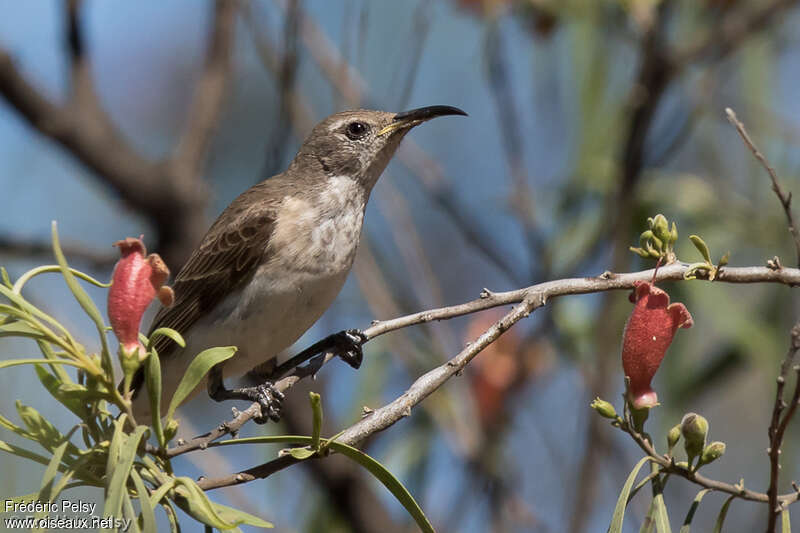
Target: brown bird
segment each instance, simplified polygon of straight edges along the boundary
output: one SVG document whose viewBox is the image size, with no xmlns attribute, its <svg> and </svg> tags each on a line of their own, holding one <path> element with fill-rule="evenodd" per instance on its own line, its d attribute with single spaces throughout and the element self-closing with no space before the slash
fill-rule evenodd
<svg viewBox="0 0 800 533">
<path fill-rule="evenodd" d="M 166 407 L 193 357 L 208 347 L 233 345 L 239 348 L 233 357 L 210 371 L 207 381 L 209 396 L 218 401 L 229 399 L 257 401 L 262 405 L 262 421 L 278 419 L 282 396 L 267 382 L 257 386 L 230 390 L 224 387 L 223 377 L 240 376 L 257 365 L 272 361 L 294 342 L 323 314 L 338 294 L 352 266 L 359 241 L 365 209 L 372 189 L 408 130 L 434 117 L 467 114 L 451 106 L 431 106 L 400 113 L 366 110 L 343 111 L 327 117 L 313 129 L 287 170 L 248 189 L 232 202 L 216 220 L 174 280 L 175 304 L 158 312 L 149 331 L 168 326 L 182 334 L 187 344 L 183 349 L 164 336 L 154 342 L 162 363 L 162 406 Z M 361 365 L 363 336 L 354 329 L 334 334 L 303 353 L 304 357 L 332 348 L 355 369 Z M 135 395 L 134 414 L 143 421 L 152 417 L 146 393 Z M 144 377 L 140 372 L 132 386 L 141 389 Z"/>
</svg>

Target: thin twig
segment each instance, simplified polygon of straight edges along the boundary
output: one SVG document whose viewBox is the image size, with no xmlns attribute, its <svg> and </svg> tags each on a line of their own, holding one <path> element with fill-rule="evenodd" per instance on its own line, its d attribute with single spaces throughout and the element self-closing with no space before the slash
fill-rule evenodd
<svg viewBox="0 0 800 533">
<path fill-rule="evenodd" d="M 769 441 L 768 455 L 770 462 L 770 479 L 767 493 L 769 498 L 768 524 L 767 533 L 773 533 L 776 527 L 777 517 L 781 510 L 778 497 L 778 488 L 781 448 L 786 428 L 794 415 L 800 399 L 800 380 L 796 381 L 795 388 L 789 408 L 781 418 L 782 411 L 788 406 L 783 397 L 784 386 L 790 369 L 794 364 L 797 353 L 800 348 L 800 321 L 791 329 L 790 346 L 782 363 L 777 380 L 776 395 L 770 425 L 768 429 Z M 800 368 L 795 367 L 795 372 L 800 378 Z"/>
<path fill-rule="evenodd" d="M 472 358 L 513 324 L 554 297 L 571 294 L 579 294 L 632 288 L 635 280 L 651 280 L 655 275 L 656 281 L 682 280 L 688 265 L 674 264 L 659 269 L 657 273 L 652 270 L 622 274 L 606 273 L 598 277 L 556 280 L 513 291 L 498 293 L 485 291 L 480 298 L 463 304 L 425 311 L 376 323 L 362 332 L 368 340 L 392 331 L 427 322 L 452 318 L 503 305 L 519 304 L 490 328 L 473 343 L 449 361 L 420 377 L 404 394 L 388 405 L 373 412 L 366 418 L 344 432 L 338 440 L 347 444 L 356 445 L 369 436 L 385 429 L 409 414 L 411 409 L 463 368 Z M 765 267 L 727 267 L 718 274 L 716 281 L 735 283 L 775 282 L 792 286 L 800 284 L 800 269 L 784 268 L 776 270 Z M 223 478 L 202 480 L 201 487 L 216 488 L 263 478 L 294 463 L 290 459 L 283 458 Z M 212 441 L 226 434 L 236 431 L 258 411 L 249 412 L 257 407 L 256 403 L 233 421 L 221 424 L 215 430 L 188 443 L 178 450 L 174 448 L 166 453 L 170 457 L 212 445 Z M 329 353 L 317 358 L 313 367 L 303 367 L 275 384 L 277 389 L 285 391 L 305 376 L 311 375 L 335 356 Z"/>
<path fill-rule="evenodd" d="M 711 479 L 691 470 L 677 465 L 672 458 L 658 453 L 642 434 L 634 430 L 629 423 L 623 422 L 619 427 L 631 436 L 641 449 L 659 465 L 662 473 L 675 474 L 703 487 L 730 494 L 744 500 L 766 503 L 770 500 L 767 494 L 754 491 L 747 489 L 742 485 L 731 484 Z M 800 493 L 794 491 L 792 492 L 777 496 L 777 500 L 783 505 L 787 505 L 800 499 Z"/>
<path fill-rule="evenodd" d="M 725 108 L 727 118 L 735 128 L 746 145 L 765 169 L 769 175 L 772 183 L 772 189 L 777 196 L 781 204 L 787 219 L 789 232 L 791 233 L 795 244 L 798 266 L 800 266 L 800 234 L 795 223 L 793 213 L 791 207 L 792 193 L 783 191 L 775 171 L 766 158 L 753 142 L 743 124 L 737 117 L 734 111 L 730 108 Z"/>
<path fill-rule="evenodd" d="M 528 315 L 535 309 L 544 304 L 544 299 L 531 294 L 493 325 L 477 339 L 453 358 L 418 378 L 406 392 L 392 402 L 372 412 L 360 421 L 347 429 L 335 440 L 340 443 L 356 446 L 368 437 L 389 427 L 401 419 L 410 415 L 412 409 L 454 375 L 459 375 L 468 362 L 517 322 Z M 282 457 L 247 470 L 216 479 L 202 479 L 197 484 L 204 490 L 239 484 L 266 477 L 297 462 Z"/>
</svg>

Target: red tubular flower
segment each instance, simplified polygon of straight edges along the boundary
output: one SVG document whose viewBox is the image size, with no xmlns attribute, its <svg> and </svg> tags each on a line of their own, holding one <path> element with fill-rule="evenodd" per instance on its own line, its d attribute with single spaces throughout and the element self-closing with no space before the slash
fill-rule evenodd
<svg viewBox="0 0 800 533">
<path fill-rule="evenodd" d="M 625 326 L 622 350 L 622 361 L 625 374 L 630 380 L 628 393 L 629 399 L 635 409 L 648 408 L 657 405 L 657 396 L 651 385 L 651 381 L 673 339 L 675 333 L 678 328 L 690 328 L 693 323 L 690 313 L 682 303 L 670 303 L 669 295 L 661 289 L 648 282 L 639 281 L 634 283 L 634 290 L 629 297 L 635 306 Z"/>
<path fill-rule="evenodd" d="M 112 329 L 119 340 L 122 351 L 127 356 L 132 356 L 141 346 L 138 339 L 139 327 L 144 312 L 156 296 L 165 307 L 171 305 L 174 298 L 172 290 L 164 284 L 169 275 L 169 269 L 157 253 L 146 256 L 146 249 L 141 238 L 127 238 L 113 244 L 120 248 L 121 258 L 117 263 L 114 270 L 108 296 L 108 313 Z M 144 355 L 144 348 L 140 352 L 140 357 Z"/>
</svg>

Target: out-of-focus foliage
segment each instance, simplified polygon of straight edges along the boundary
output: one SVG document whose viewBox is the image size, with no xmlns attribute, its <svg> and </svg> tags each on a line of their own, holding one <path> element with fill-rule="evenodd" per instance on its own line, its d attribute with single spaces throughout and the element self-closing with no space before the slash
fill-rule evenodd
<svg viewBox="0 0 800 533">
<path fill-rule="evenodd" d="M 631 253 L 648 215 L 662 213 L 686 234 L 702 235 L 713 263 L 728 249 L 730 265 L 762 264 L 776 255 L 789 265 L 793 254 L 782 212 L 765 175 L 725 119 L 724 107 L 736 109 L 790 191 L 797 191 L 800 53 L 798 8 L 790 1 L 741 38 L 729 39 L 726 29 L 775 1 L 474 1 L 312 0 L 296 2 L 249 2 L 238 22 L 234 74 L 205 175 L 214 195 L 209 220 L 250 183 L 285 168 L 310 124 L 333 111 L 358 106 L 396 110 L 438 103 L 457 105 L 471 114 L 462 127 L 433 123 L 411 134 L 373 193 L 355 271 L 337 303 L 301 343 L 306 345 L 330 332 L 478 296 L 483 287 L 501 291 L 544 280 L 640 268 L 646 264 Z M 399 477 L 442 531 L 593 531 L 607 528 L 621 488 L 640 451 L 586 408 L 592 397 L 617 398 L 623 393 L 619 353 L 622 330 L 630 305 L 623 294 L 557 298 L 510 332 L 514 341 L 478 357 L 465 374 L 425 401 L 421 412 L 367 444 L 367 450 Z M 704 467 L 715 479 L 745 479 L 762 490 L 767 485 L 766 432 L 778 363 L 786 350 L 787 332 L 800 311 L 795 293 L 783 286 L 682 283 L 664 287 L 691 310 L 696 326 L 677 337 L 655 380 L 661 406 L 649 421 L 651 433 L 664 436 L 684 412 L 700 412 L 713 422 L 714 438 L 728 444 L 724 457 Z M 209 5 L 185 2 L 86 3 L 89 55 L 101 100 L 126 136 L 146 154 L 161 156 L 173 145 L 202 62 Z M 1 238 L 35 242 L 45 241 L 49 219 L 59 219 L 66 244 L 93 257 L 109 253 L 102 244 L 126 234 L 153 234 L 155 226 L 63 151 L 36 134 L 9 106 L 0 105 Z M 361 371 L 330 366 L 314 385 L 330 403 L 326 410 L 327 431 L 359 418 L 363 406 L 378 406 L 401 393 L 416 376 L 475 338 L 486 318 L 475 316 L 398 332 L 369 344 Z M 285 473 L 251 493 L 231 488 L 226 502 L 302 530 L 324 523 L 330 530 L 349 531 L 349 508 L 333 496 L 350 494 L 326 472 L 312 466 L 301 474 Z M 11 50 L 33 82 L 61 102 L 67 102 L 60 3 L 15 2 L 0 8 L 0 45 Z M 716 512 L 726 504 L 726 532 L 761 530 L 764 516 L 752 506 L 707 493 L 692 523 L 694 531 L 713 530 Z M 230 416 L 226 408 L 198 400 L 182 412 L 187 438 Z M 253 465 L 258 453 L 216 454 L 202 465 L 180 462 L 191 477 Z M 0 379 L 3 406 L 19 398 L 45 413 L 54 403 L 29 395 L 30 381 L 10 371 Z M 2 458 L 9 496 L 37 490 L 41 474 Z M 670 483 L 664 494 L 674 524 L 683 519 L 698 491 L 688 484 Z M 44 281 L 27 296 L 51 314 L 77 316 L 65 297 L 50 296 L 56 288 Z M 797 477 L 797 430 L 790 425 L 783 454 L 783 480 Z M 383 517 L 386 532 L 403 516 L 400 506 L 380 496 L 370 512 Z M 18 275 L 33 266 L 28 255 L 0 247 L 4 263 Z M 311 434 L 305 395 L 295 390 L 303 417 L 284 432 Z M 639 524 L 650 510 L 644 498 L 631 501 L 625 523 Z M 673 249 L 679 258 L 701 260 L 692 242 L 682 238 Z M 105 280 L 111 264 L 86 261 L 82 268 Z M 69 329 L 82 339 L 93 339 L 93 329 L 76 321 Z M 664 70 L 664 56 L 684 59 L 675 70 Z M 287 111 L 294 107 L 309 111 L 306 124 Z M 3 353 L 17 353 L 18 344 L 3 342 Z M 294 24 L 286 5 L 298 5 Z"/>
</svg>

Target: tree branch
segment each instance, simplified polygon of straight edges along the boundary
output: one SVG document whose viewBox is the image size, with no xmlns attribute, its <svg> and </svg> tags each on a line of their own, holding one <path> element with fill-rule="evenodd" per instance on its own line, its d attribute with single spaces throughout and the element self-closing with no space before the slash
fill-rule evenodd
<svg viewBox="0 0 800 533">
<path fill-rule="evenodd" d="M 795 223 L 791 207 L 792 193 L 785 193 L 781 187 L 775 171 L 766 158 L 754 144 L 743 124 L 737 117 L 734 111 L 730 108 L 725 109 L 728 119 L 736 129 L 743 141 L 750 150 L 754 156 L 766 170 L 770 177 L 772 184 L 772 189 L 777 196 L 781 204 L 788 222 L 788 229 L 793 238 L 796 251 L 798 266 L 800 266 L 800 234 Z"/>
<path fill-rule="evenodd" d="M 786 428 L 794 415 L 800 400 L 800 367 L 793 364 L 800 347 L 800 320 L 792 328 L 790 338 L 790 346 L 782 363 L 777 381 L 776 394 L 770 425 L 768 429 L 769 441 L 768 455 L 770 462 L 770 479 L 767 493 L 769 503 L 767 532 L 771 533 L 775 531 L 778 514 L 788 502 L 779 501 L 778 488 L 781 448 Z M 795 389 L 788 411 L 781 417 L 782 412 L 787 406 L 783 396 L 783 392 L 790 368 L 793 367 L 798 378 L 795 384 Z"/>
<path fill-rule="evenodd" d="M 494 293 L 484 290 L 480 298 L 458 305 L 425 311 L 385 321 L 378 321 L 362 332 L 368 340 L 392 331 L 434 320 L 448 319 L 503 305 L 518 304 L 477 339 L 449 361 L 419 377 L 404 394 L 389 404 L 372 412 L 359 422 L 343 432 L 336 441 L 355 446 L 366 438 L 387 428 L 409 414 L 413 408 L 450 378 L 460 373 L 469 361 L 515 323 L 546 303 L 550 298 L 572 294 L 580 294 L 633 288 L 634 281 L 653 280 L 654 270 L 638 272 L 621 274 L 605 273 L 599 277 L 556 280 L 513 291 Z M 784 284 L 790 286 L 800 285 L 800 269 L 787 268 L 773 269 L 766 267 L 726 267 L 719 272 L 715 281 L 730 283 L 750 283 L 767 282 Z M 234 434 L 251 418 L 259 412 L 258 404 L 252 404 L 248 409 L 239 413 L 232 421 L 221 424 L 212 431 L 187 443 L 182 443 L 163 454 L 169 457 L 214 445 L 213 441 L 229 433 Z M 273 461 L 222 478 L 201 480 L 200 486 L 205 489 L 218 488 L 266 477 L 298 461 L 282 457 Z M 302 378 L 314 374 L 326 363 L 335 357 L 331 352 L 317 357 L 306 366 L 296 369 L 294 373 L 278 381 L 275 385 L 278 390 L 286 391 Z M 659 269 L 655 277 L 656 281 L 682 281 L 688 265 L 677 263 Z"/>
<path fill-rule="evenodd" d="M 177 168 L 175 173 L 183 181 L 182 185 L 189 187 L 195 186 L 199 179 L 200 170 L 215 128 L 218 124 L 222 109 L 226 90 L 232 69 L 232 56 L 237 6 L 235 0 L 216 0 L 211 33 L 207 49 L 204 70 L 198 82 L 188 113 L 188 119 L 183 135 L 174 152 L 172 164 Z"/>
</svg>

